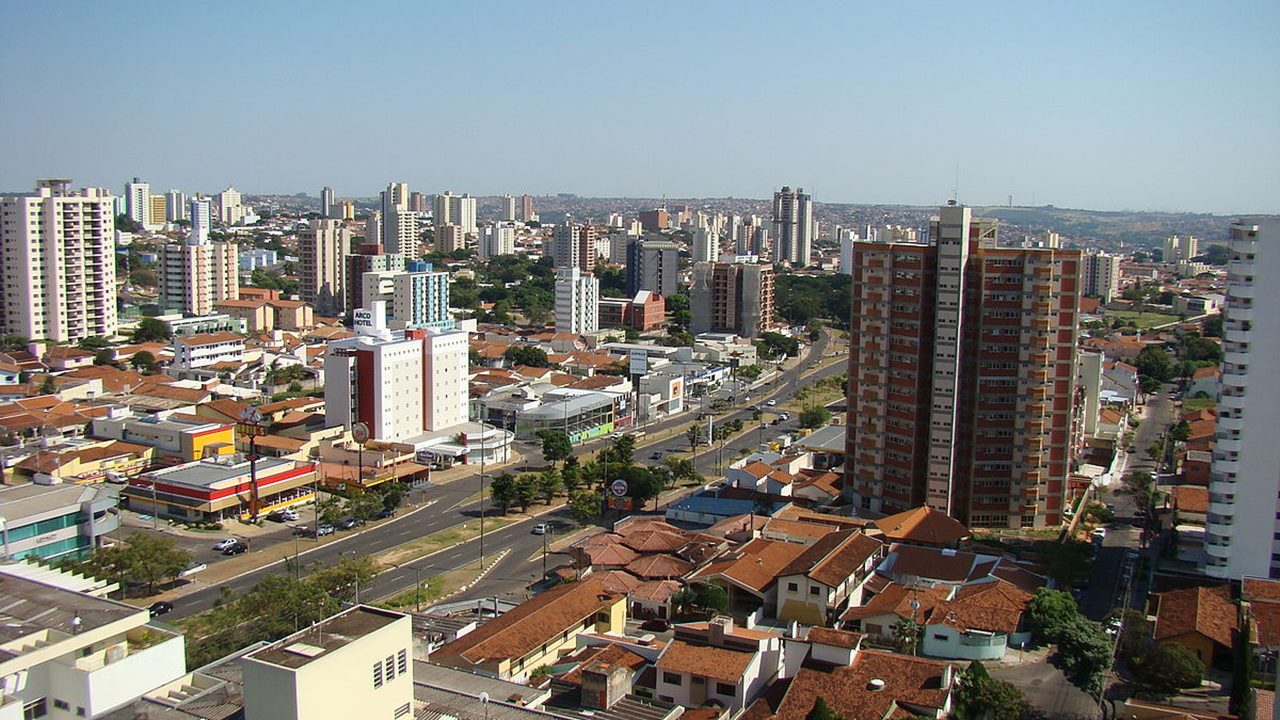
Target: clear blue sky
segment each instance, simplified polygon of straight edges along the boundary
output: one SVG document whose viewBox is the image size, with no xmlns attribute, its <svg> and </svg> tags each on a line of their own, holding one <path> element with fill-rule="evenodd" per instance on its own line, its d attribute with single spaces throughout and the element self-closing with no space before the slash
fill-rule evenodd
<svg viewBox="0 0 1280 720">
<path fill-rule="evenodd" d="M 6 2 L 0 27 L 0 190 L 27 190 L 38 176 L 71 176 L 77 183 L 119 188 L 135 174 L 161 190 L 216 191 L 230 183 L 245 192 L 317 192 L 327 183 L 341 196 L 372 196 L 390 180 L 407 180 L 414 190 L 481 194 L 570 192 L 593 196 L 766 197 L 780 184 L 803 185 L 820 201 L 931 204 L 947 200 L 959 169 L 960 199 L 968 204 L 1053 204 L 1067 208 L 1280 212 L 1280 2 L 1109 2 L 909 3 L 651 2 L 215 2 Z"/>
</svg>

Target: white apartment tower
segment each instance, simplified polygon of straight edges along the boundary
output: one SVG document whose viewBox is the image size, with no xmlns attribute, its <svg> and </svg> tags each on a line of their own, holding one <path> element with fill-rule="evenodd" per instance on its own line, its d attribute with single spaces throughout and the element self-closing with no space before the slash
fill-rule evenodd
<svg viewBox="0 0 1280 720">
<path fill-rule="evenodd" d="M 301 300 L 314 306 L 316 313 L 322 316 L 333 316 L 346 311 L 346 304 L 344 296 L 346 255 L 350 253 L 351 233 L 340 221 L 329 219 L 310 220 L 308 229 L 301 234 L 299 240 L 300 271 L 299 286 Z"/>
<path fill-rule="evenodd" d="M 427 391 L 422 392 L 424 429 L 434 431 L 457 426 L 467 422 L 469 414 L 469 332 L 461 330 L 440 332 L 432 331 L 421 334 Z"/>
<path fill-rule="evenodd" d="M 209 233 L 212 226 L 212 210 L 210 201 L 205 198 L 196 198 L 191 200 L 189 208 L 190 226 L 188 244 L 193 245 L 206 245 L 209 241 Z"/>
<path fill-rule="evenodd" d="M 556 272 L 555 291 L 555 327 L 557 332 L 567 332 L 577 334 L 595 333 L 599 327 L 599 305 L 600 291 L 599 280 L 590 273 L 584 273 L 578 267 L 560 267 Z"/>
<path fill-rule="evenodd" d="M 502 199 L 503 206 L 502 221 L 513 222 L 517 219 L 516 213 L 517 211 L 516 199 L 511 195 L 504 195 Z"/>
<path fill-rule="evenodd" d="M 189 208 L 187 195 L 181 191 L 176 189 L 172 189 L 165 194 L 165 209 L 167 222 L 175 222 L 189 219 Z"/>
<path fill-rule="evenodd" d="M 149 224 L 149 183 L 143 182 L 136 176 L 132 181 L 126 184 L 125 203 L 125 212 L 132 220 L 140 224 Z"/>
<path fill-rule="evenodd" d="M 1083 271 L 1084 293 L 1098 297 L 1105 304 L 1115 299 L 1118 294 L 1120 274 L 1120 257 L 1102 252 L 1093 251 L 1086 254 L 1083 259 Z"/>
<path fill-rule="evenodd" d="M 0 332 L 56 342 L 75 342 L 89 336 L 113 337 L 117 330 L 116 277 L 114 247 L 114 199 L 108 191 L 100 189 L 69 190 L 69 180 L 41 180 L 31 195 L 0 198 Z"/>
<path fill-rule="evenodd" d="M 389 254 L 400 254 L 408 258 L 418 257 L 419 234 L 418 223 L 418 214 L 409 210 L 404 205 L 397 205 L 383 216 L 383 233 L 384 251 Z"/>
<path fill-rule="evenodd" d="M 1199 255 L 1199 239 L 1190 235 L 1184 237 L 1175 235 L 1165 239 L 1163 249 L 1163 261 L 1167 263 L 1175 263 L 1181 261 L 1188 261 Z"/>
<path fill-rule="evenodd" d="M 327 218 L 331 217 L 334 204 L 334 194 L 332 188 L 325 186 L 321 192 L 321 218 Z"/>
<path fill-rule="evenodd" d="M 238 246 L 234 243 L 210 242 L 203 244 L 169 244 L 161 247 L 159 303 L 165 311 L 174 310 L 198 316 L 213 314 L 219 301 L 239 299 L 238 270 Z"/>
<path fill-rule="evenodd" d="M 484 228 L 479 242 L 478 253 L 481 258 L 487 258 L 502 255 L 510 255 L 515 253 L 515 246 L 516 228 L 514 221 L 500 221 Z"/>
<path fill-rule="evenodd" d="M 777 262 L 784 262 L 799 267 L 808 265 L 811 260 L 814 223 L 812 200 L 809 194 L 804 193 L 803 188 L 798 188 L 794 191 L 785 186 L 774 194 L 773 215 L 774 257 Z"/>
<path fill-rule="evenodd" d="M 233 225 L 241 222 L 245 214 L 245 208 L 242 203 L 241 194 L 232 187 L 229 187 L 215 196 L 215 201 L 218 218 L 223 225 Z"/>
<path fill-rule="evenodd" d="M 702 262 L 714 262 L 718 256 L 719 236 L 714 230 L 704 226 L 700 226 L 694 231 L 691 252 L 693 263 Z"/>
<path fill-rule="evenodd" d="M 449 314 L 449 276 L 447 272 L 435 272 L 428 265 L 426 270 L 405 272 L 392 275 L 392 319 L 414 328 L 440 328 L 453 325 Z"/>
<path fill-rule="evenodd" d="M 1280 391 L 1274 380 L 1280 376 L 1280 285 L 1273 280 L 1280 275 L 1280 219 L 1270 218 L 1243 218 L 1230 227 L 1227 296 L 1223 327 L 1224 351 L 1207 520 L 1206 575 L 1237 580 L 1247 576 L 1280 577 L 1280 471 L 1280 443 L 1276 443 L 1276 428 L 1280 426 Z"/>
</svg>

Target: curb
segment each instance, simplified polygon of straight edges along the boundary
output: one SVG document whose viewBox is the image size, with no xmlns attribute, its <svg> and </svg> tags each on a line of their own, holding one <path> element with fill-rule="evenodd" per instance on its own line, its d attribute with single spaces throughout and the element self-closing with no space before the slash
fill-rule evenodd
<svg viewBox="0 0 1280 720">
<path fill-rule="evenodd" d="M 478 576 L 469 583 L 463 585 L 453 592 L 435 600 L 425 607 L 430 607 L 446 601 L 462 593 L 466 592 L 486 578 L 506 557 L 511 552 L 511 548 L 508 547 L 499 552 L 498 556 L 490 563 L 488 567 L 484 568 Z"/>
</svg>

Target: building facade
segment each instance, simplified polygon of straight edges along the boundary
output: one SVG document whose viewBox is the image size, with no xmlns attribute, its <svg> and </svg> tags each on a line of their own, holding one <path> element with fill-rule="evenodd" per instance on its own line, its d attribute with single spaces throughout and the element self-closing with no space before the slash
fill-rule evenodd
<svg viewBox="0 0 1280 720">
<path fill-rule="evenodd" d="M 308 229 L 299 236 L 299 254 L 300 264 L 299 289 L 301 300 L 312 305 L 320 316 L 334 316 L 346 310 L 344 291 L 346 260 L 350 248 L 351 234 L 341 221 L 329 219 L 316 219 L 309 222 Z"/>
<path fill-rule="evenodd" d="M 1280 288 L 1274 281 L 1280 271 L 1280 220 L 1273 218 L 1246 218 L 1230 226 L 1227 297 L 1223 326 L 1223 362 L 1219 393 L 1215 443 L 1213 449 L 1207 525 L 1205 572 L 1211 576 L 1236 580 L 1245 577 L 1280 577 L 1280 523 L 1277 519 L 1276 499 L 1280 494 L 1280 444 L 1276 443 L 1275 428 L 1280 427 L 1280 397 L 1274 381 L 1280 371 Z"/>
<path fill-rule="evenodd" d="M 5 559 L 17 559 L 25 557 L 50 558 L 90 551 L 98 545 L 98 541 L 120 525 L 115 500 L 104 488 L 87 485 L 26 483 L 22 485 L 0 486 L 0 537 L 3 541 L 3 551 Z"/>
<path fill-rule="evenodd" d="M 774 279 L 771 265 L 755 263 L 704 263 L 694 264 L 690 297 L 693 315 L 691 330 L 695 335 L 708 332 L 722 332 L 733 333 L 746 338 L 756 337 L 773 325 L 774 305 Z"/>
<path fill-rule="evenodd" d="M 1084 294 L 1097 297 L 1105 304 L 1117 299 L 1119 295 L 1120 266 L 1121 258 L 1115 255 L 1111 255 L 1103 252 L 1088 252 L 1083 257 L 1083 270 Z"/>
<path fill-rule="evenodd" d="M 798 188 L 794 191 L 789 187 L 784 186 L 780 191 L 774 193 L 772 222 L 773 226 L 774 256 L 775 261 L 801 267 L 808 265 L 812 256 L 812 246 L 814 225 L 812 200 L 809 194 L 804 193 L 803 188 Z"/>
<path fill-rule="evenodd" d="M 420 266 L 424 269 L 396 274 L 392 277 L 393 293 L 391 318 L 409 327 L 420 328 L 441 328 L 453 325 L 449 313 L 449 276 L 447 272 L 434 272 L 430 264 L 414 261 L 410 266 Z"/>
<path fill-rule="evenodd" d="M 627 291 L 631 296 L 645 289 L 667 297 L 678 292 L 679 286 L 679 247 L 676 243 L 660 238 L 637 238 L 628 244 L 627 271 Z"/>
<path fill-rule="evenodd" d="M 1078 250 L 998 248 L 996 222 L 973 218 L 968 207 L 945 206 L 931 228 L 931 243 L 854 243 L 849 411 L 858 421 L 847 425 L 845 493 L 860 507 L 876 512 L 896 512 L 924 504 L 972 526 L 1039 527 L 1059 524 L 1066 500 L 1076 374 L 1076 347 L 1082 261 Z"/>
<path fill-rule="evenodd" d="M 161 248 L 159 305 L 166 311 L 179 311 L 196 315 L 215 314 L 218 301 L 238 299 L 239 295 L 238 260 L 238 247 L 235 243 L 213 242 L 204 244 L 168 244 Z"/>
<path fill-rule="evenodd" d="M 568 267 L 557 270 L 555 284 L 555 323 L 556 331 L 578 334 L 595 333 L 599 328 L 599 312 L 598 308 L 600 296 L 599 281 L 590 273 L 585 273 L 576 267 Z"/>
<path fill-rule="evenodd" d="M 44 180 L 31 195 L 0 197 L 0 329 L 6 334 L 62 342 L 74 342 L 90 336 L 112 337 L 118 325 L 114 232 L 114 199 L 104 190 L 90 188 L 72 193 L 66 180 Z"/>
<path fill-rule="evenodd" d="M 397 254 L 385 254 L 381 245 L 375 243 L 362 245 L 357 252 L 346 256 L 345 286 L 343 303 L 347 313 L 362 304 L 364 296 L 364 274 L 372 272 L 403 272 L 406 266 L 405 256 Z"/>
</svg>

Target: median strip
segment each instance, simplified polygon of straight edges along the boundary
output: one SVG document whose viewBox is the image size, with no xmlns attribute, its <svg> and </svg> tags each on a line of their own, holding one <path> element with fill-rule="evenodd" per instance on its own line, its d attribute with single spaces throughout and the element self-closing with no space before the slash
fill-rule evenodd
<svg viewBox="0 0 1280 720">
<path fill-rule="evenodd" d="M 478 519 L 437 531 L 428 535 L 391 548 L 374 556 L 374 561 L 385 567 L 397 566 L 467 542 L 479 536 L 480 532 L 480 524 Z M 497 516 L 485 518 L 485 532 L 492 532 L 519 521 L 519 519 Z"/>
</svg>

